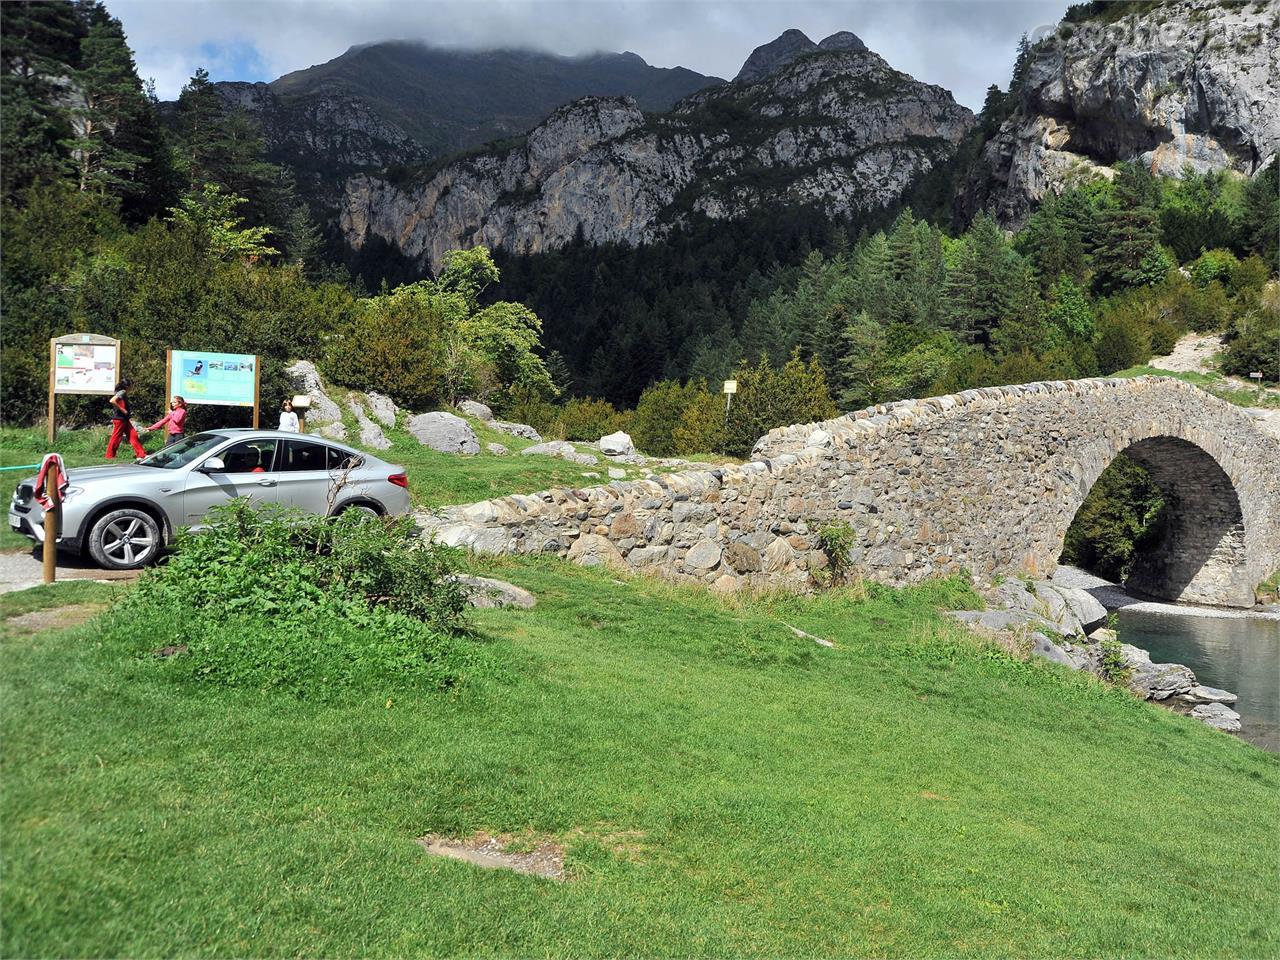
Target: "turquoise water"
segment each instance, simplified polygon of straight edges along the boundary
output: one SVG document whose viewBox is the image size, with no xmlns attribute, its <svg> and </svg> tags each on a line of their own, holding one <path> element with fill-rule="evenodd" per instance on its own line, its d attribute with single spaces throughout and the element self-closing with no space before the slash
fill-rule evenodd
<svg viewBox="0 0 1280 960">
<path fill-rule="evenodd" d="M 1233 707 L 1241 716 L 1241 736 L 1265 750 L 1280 753 L 1280 620 L 1233 619 L 1121 610 L 1119 617 L 1119 636 L 1122 641 L 1149 651 L 1153 661 L 1182 663 L 1191 668 L 1202 684 L 1236 692 L 1240 699 Z"/>
</svg>

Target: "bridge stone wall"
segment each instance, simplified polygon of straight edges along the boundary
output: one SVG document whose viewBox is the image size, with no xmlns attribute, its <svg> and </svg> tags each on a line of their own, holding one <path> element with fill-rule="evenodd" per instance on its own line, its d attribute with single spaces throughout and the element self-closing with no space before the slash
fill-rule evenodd
<svg viewBox="0 0 1280 960">
<path fill-rule="evenodd" d="M 829 560 L 818 545 L 818 532 L 827 524 L 846 522 L 854 532 L 849 561 L 863 576 L 886 583 L 906 583 L 967 569 L 982 584 L 1001 574 L 1049 575 L 1056 566 L 1067 528 L 1101 471 L 1123 450 L 1147 466 L 1166 493 L 1172 519 L 1166 538 L 1144 557 L 1131 583 L 1153 596 L 1235 606 L 1252 605 L 1254 586 L 1280 566 L 1280 441 L 1257 428 L 1247 413 L 1174 378 L 1061 381 L 972 390 L 955 395 L 878 406 L 822 423 L 781 428 L 761 437 L 750 463 L 580 489 L 560 489 L 449 508 L 419 519 L 440 541 L 485 552 L 554 553 L 584 562 L 606 562 L 731 589 L 749 585 L 806 587 Z"/>
</svg>

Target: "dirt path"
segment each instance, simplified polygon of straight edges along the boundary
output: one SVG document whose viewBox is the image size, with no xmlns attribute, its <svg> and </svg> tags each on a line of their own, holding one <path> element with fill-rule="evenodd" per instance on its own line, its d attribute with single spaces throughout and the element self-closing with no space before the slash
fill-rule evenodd
<svg viewBox="0 0 1280 960">
<path fill-rule="evenodd" d="M 1188 333 L 1179 339 L 1169 355 L 1151 358 L 1149 365 L 1156 368 L 1173 372 L 1213 373 L 1217 372 L 1213 363 L 1215 355 L 1222 349 L 1221 334 Z"/>
</svg>

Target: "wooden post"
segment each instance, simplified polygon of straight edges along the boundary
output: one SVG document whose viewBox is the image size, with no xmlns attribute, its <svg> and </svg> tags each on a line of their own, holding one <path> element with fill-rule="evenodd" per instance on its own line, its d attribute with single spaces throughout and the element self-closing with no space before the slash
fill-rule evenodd
<svg viewBox="0 0 1280 960">
<path fill-rule="evenodd" d="M 47 584 L 55 582 L 56 576 L 57 541 L 59 534 L 61 500 L 59 488 L 61 483 L 61 476 L 55 462 L 46 473 L 45 486 L 45 493 L 51 504 L 45 511 L 44 520 L 43 568 L 43 582 Z"/>
<path fill-rule="evenodd" d="M 299 427 L 299 434 L 306 434 L 306 412 L 305 411 L 298 413 Z"/>
<path fill-rule="evenodd" d="M 55 390 L 56 380 L 56 344 L 55 339 L 51 338 L 50 343 L 50 364 L 48 388 L 48 420 L 47 439 L 50 444 L 55 443 L 56 433 L 56 394 Z"/>
<path fill-rule="evenodd" d="M 260 377 L 261 371 L 260 360 L 260 356 L 254 355 L 255 374 L 254 395 L 253 418 L 253 429 L 259 429 L 260 417 Z"/>
</svg>

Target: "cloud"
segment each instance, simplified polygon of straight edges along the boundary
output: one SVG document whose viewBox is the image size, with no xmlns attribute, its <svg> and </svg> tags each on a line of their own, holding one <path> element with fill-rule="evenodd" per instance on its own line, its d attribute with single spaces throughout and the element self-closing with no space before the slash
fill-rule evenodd
<svg viewBox="0 0 1280 960">
<path fill-rule="evenodd" d="M 332 59 L 352 45 L 390 39 L 417 39 L 438 45 L 470 48 L 529 47 L 570 55 L 602 50 L 635 52 L 656 66 L 681 66 L 730 79 L 754 47 L 772 39 L 789 27 L 798 27 L 816 41 L 843 28 L 854 32 L 898 69 L 951 90 L 961 102 L 977 110 L 989 84 L 1007 85 L 1018 36 L 1059 20 L 1064 4 L 1047 0 L 864 0 L 860 2 L 683 0 L 513 0 L 405 2 L 401 0 L 365 0 L 359 3 L 299 0 L 108 0 L 110 11 L 122 20 L 143 77 L 154 77 L 160 97 L 172 100 L 197 66 L 205 66 L 214 79 L 265 80 Z"/>
</svg>

